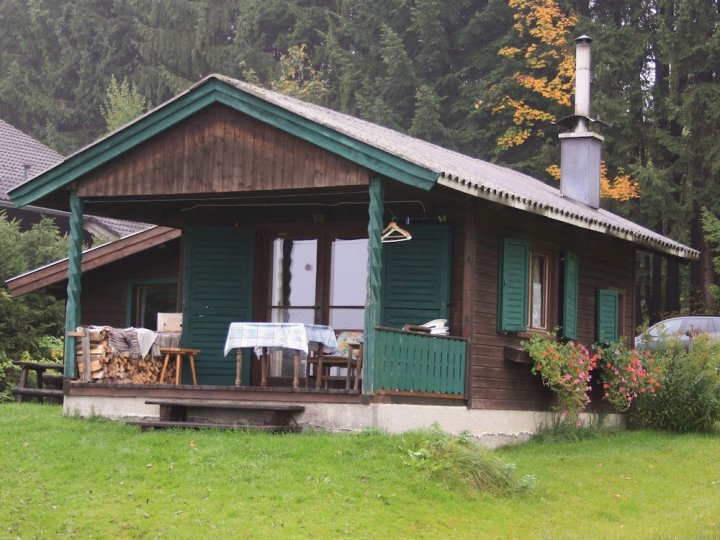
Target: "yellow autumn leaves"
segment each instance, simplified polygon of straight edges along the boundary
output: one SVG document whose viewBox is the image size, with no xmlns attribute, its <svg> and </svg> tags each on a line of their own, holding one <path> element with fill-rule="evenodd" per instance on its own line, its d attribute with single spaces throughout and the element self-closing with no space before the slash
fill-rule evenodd
<svg viewBox="0 0 720 540">
<path fill-rule="evenodd" d="M 514 11 L 514 29 L 518 36 L 525 39 L 526 44 L 520 47 L 504 47 L 497 52 L 500 56 L 512 59 L 522 59 L 525 73 L 518 71 L 511 78 L 522 88 L 529 91 L 532 95 L 562 106 L 571 106 L 575 79 L 575 58 L 569 43 L 570 32 L 575 28 L 577 17 L 574 13 L 565 13 L 556 0 L 508 0 L 508 4 Z M 491 114 L 511 110 L 513 124 L 497 140 L 498 147 L 505 150 L 522 145 L 535 135 L 542 136 L 542 130 L 535 127 L 537 123 L 547 124 L 556 120 L 555 115 L 525 100 L 502 95 L 498 104 L 491 108 Z M 611 180 L 607 177 L 607 166 L 603 162 L 601 173 L 601 196 L 624 201 L 639 197 L 638 183 L 622 171 Z M 553 177 L 560 179 L 560 166 L 554 165 L 546 170 Z M 484 105 L 477 102 L 476 109 Z"/>
</svg>

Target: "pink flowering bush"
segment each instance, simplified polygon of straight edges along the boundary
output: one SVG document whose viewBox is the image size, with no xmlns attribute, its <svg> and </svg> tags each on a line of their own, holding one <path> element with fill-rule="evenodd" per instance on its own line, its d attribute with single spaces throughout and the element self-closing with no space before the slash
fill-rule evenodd
<svg viewBox="0 0 720 540">
<path fill-rule="evenodd" d="M 655 365 L 655 360 L 648 351 L 640 352 L 621 343 L 612 343 L 597 349 L 597 353 L 599 357 L 598 365 L 605 399 L 609 401 L 617 411 L 622 412 L 627 411 L 636 397 L 645 394 L 654 394 L 660 385 L 661 368 Z"/>
<path fill-rule="evenodd" d="M 590 389 L 591 372 L 596 366 L 596 356 L 580 343 L 572 341 L 564 342 L 557 341 L 554 335 L 533 334 L 529 340 L 522 342 L 523 346 L 533 361 L 532 372 L 541 376 L 544 385 L 549 388 L 557 394 L 560 408 L 568 418 L 576 420 L 590 400 L 588 393 Z"/>
</svg>

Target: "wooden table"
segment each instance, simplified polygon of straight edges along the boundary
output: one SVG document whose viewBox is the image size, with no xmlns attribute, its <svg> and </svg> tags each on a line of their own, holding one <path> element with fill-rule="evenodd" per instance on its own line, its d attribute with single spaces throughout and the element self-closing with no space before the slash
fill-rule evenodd
<svg viewBox="0 0 720 540">
<path fill-rule="evenodd" d="M 26 361 L 13 361 L 13 364 L 21 368 L 21 372 L 18 385 L 14 392 L 16 395 L 16 402 L 23 402 L 23 396 L 29 396 L 38 397 L 42 403 L 45 397 L 62 397 L 62 389 L 48 389 L 44 387 L 46 382 L 45 371 L 56 371 L 62 374 L 64 369 L 63 364 L 56 364 Z M 35 371 L 37 378 L 37 388 L 26 388 L 28 374 L 30 370 Z M 62 375 L 59 376 L 53 375 L 53 381 L 58 379 L 62 380 Z"/>
</svg>

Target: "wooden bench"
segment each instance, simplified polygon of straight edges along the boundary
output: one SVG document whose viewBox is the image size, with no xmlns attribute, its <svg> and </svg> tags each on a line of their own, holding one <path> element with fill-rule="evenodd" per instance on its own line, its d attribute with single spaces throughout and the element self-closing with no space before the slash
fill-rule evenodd
<svg viewBox="0 0 720 540">
<path fill-rule="evenodd" d="M 130 421 L 129 425 L 137 425 L 144 429 L 157 428 L 187 428 L 242 429 L 272 431 L 300 431 L 300 427 L 295 420 L 294 414 L 306 410 L 303 405 L 269 402 L 258 402 L 223 400 L 191 399 L 169 399 L 146 399 L 145 404 L 160 406 L 160 415 L 158 420 Z M 228 414 L 243 412 L 240 418 L 231 418 L 219 422 L 217 417 L 195 417 L 192 413 L 205 411 L 214 409 Z"/>
<path fill-rule="evenodd" d="M 42 404 L 45 398 L 53 398 L 62 400 L 63 396 L 63 392 L 62 387 L 63 379 L 62 375 L 46 375 L 45 371 L 56 371 L 62 373 L 64 369 L 63 364 L 53 364 L 40 362 L 22 361 L 13 361 L 13 364 L 21 368 L 20 376 L 17 387 L 13 391 L 16 397 L 16 402 L 22 402 L 25 396 L 38 398 Z M 29 371 L 35 371 L 37 384 L 37 388 L 26 388 Z M 46 384 L 53 388 L 45 388 Z"/>
</svg>

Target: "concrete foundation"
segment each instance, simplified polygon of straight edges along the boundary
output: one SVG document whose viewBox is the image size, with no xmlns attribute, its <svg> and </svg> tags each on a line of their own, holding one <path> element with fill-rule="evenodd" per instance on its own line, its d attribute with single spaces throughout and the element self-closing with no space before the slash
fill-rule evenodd
<svg viewBox="0 0 720 540">
<path fill-rule="evenodd" d="M 539 411 L 483 410 L 433 405 L 375 404 L 304 403 L 305 411 L 296 415 L 297 422 L 304 428 L 335 432 L 352 432 L 367 429 L 376 429 L 390 433 L 397 433 L 436 426 L 446 432 L 455 434 L 466 433 L 485 446 L 494 447 L 525 441 L 542 425 L 552 421 L 552 413 Z M 85 417 L 98 416 L 115 419 L 159 418 L 159 406 L 144 404 L 145 398 L 138 397 L 65 396 L 64 409 L 65 414 Z M 620 415 L 609 415 L 605 424 L 616 425 L 621 421 Z M 583 415 L 583 421 L 592 421 L 594 415 Z"/>
</svg>

